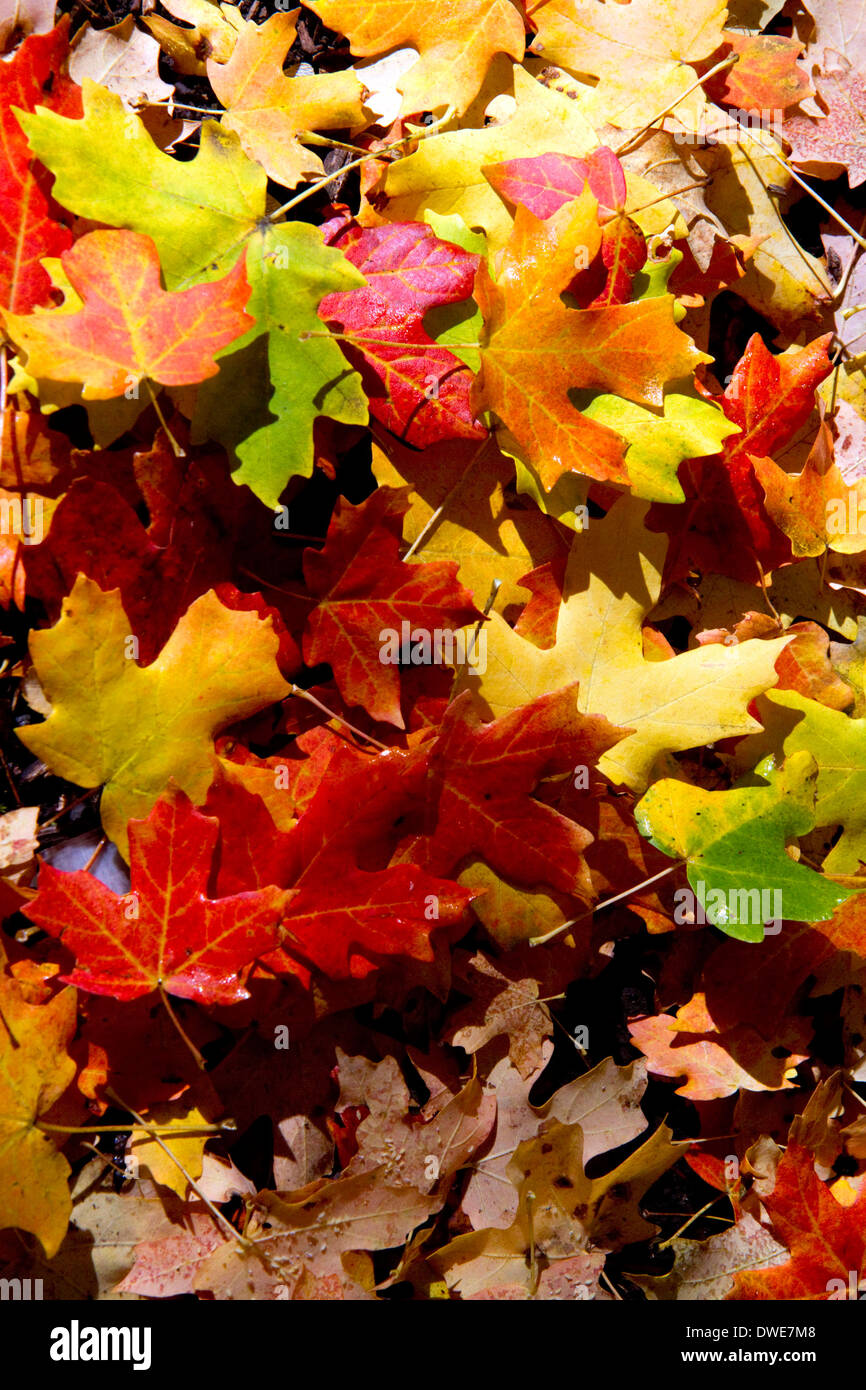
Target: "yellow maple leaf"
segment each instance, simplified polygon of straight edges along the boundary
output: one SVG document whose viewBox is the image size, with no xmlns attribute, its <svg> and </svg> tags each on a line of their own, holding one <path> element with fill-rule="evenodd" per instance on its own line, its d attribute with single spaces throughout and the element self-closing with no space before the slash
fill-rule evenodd
<svg viewBox="0 0 866 1390">
<path fill-rule="evenodd" d="M 410 46 L 418 50 L 419 57 L 397 85 L 403 94 L 402 114 L 407 116 L 444 107 L 461 112 L 472 102 L 482 83 L 492 58 L 498 53 L 505 53 L 519 61 L 524 55 L 524 20 L 512 0 L 443 0 L 433 7 L 424 0 L 308 0 L 307 6 L 330 27 L 349 37 L 353 53 L 362 57 L 384 54 L 398 47 Z"/>
<path fill-rule="evenodd" d="M 727 8 L 725 0 L 694 0 L 687 5 L 677 5 L 674 0 L 632 0 L 627 4 L 595 0 L 541 0 L 527 9 L 539 33 L 532 47 L 547 61 L 576 74 L 589 74 L 601 80 L 597 96 L 599 116 L 621 127 L 640 126 L 668 108 L 690 129 L 694 129 L 707 101 L 700 87 L 678 103 L 676 98 L 698 80 L 693 64 L 710 56 L 722 43 Z"/>
<path fill-rule="evenodd" d="M 321 158 L 304 148 L 302 141 L 307 133 L 364 125 L 363 99 L 364 89 L 352 71 L 289 78 L 283 72 L 283 64 L 295 37 L 297 10 L 287 13 L 276 13 L 260 25 L 244 21 L 228 62 L 207 61 L 207 74 L 216 95 L 227 109 L 221 124 L 237 133 L 244 151 L 263 166 L 271 178 L 289 189 L 303 180 L 324 174 Z"/>
<path fill-rule="evenodd" d="M 565 578 L 555 646 L 541 651 L 519 636 L 495 613 L 487 625 L 487 667 L 484 673 L 466 670 L 458 677 L 457 688 L 469 687 L 479 697 L 488 718 L 498 717 L 574 681 L 579 681 L 578 707 L 581 712 L 602 712 L 612 722 L 635 731 L 599 759 L 599 770 L 614 782 L 622 782 L 635 791 L 645 790 L 655 758 L 664 751 L 681 751 L 726 737 L 753 732 L 761 726 L 746 712 L 751 699 L 776 683 L 775 660 L 790 638 L 750 639 L 735 646 L 705 645 L 662 661 L 644 659 L 641 623 L 658 598 L 667 539 L 645 528 L 647 503 L 625 496 L 614 505 L 603 522 L 592 522 L 587 534 L 575 537 Z"/>
<path fill-rule="evenodd" d="M 30 1003 L 26 987 L 11 975 L 0 972 L 0 1196 L 0 1227 L 15 1226 L 37 1235 L 49 1260 L 55 1256 L 65 1235 L 72 1206 L 68 1185 L 69 1165 L 49 1134 L 38 1128 L 38 1121 L 69 1086 L 75 1074 L 75 1064 L 66 1051 L 76 1028 L 76 991 L 68 987 L 44 1003 Z"/>
<path fill-rule="evenodd" d="M 19 738 L 58 775 L 85 787 L 104 786 L 101 809 L 104 831 L 127 857 L 127 820 L 145 818 L 172 778 L 197 805 L 203 803 L 217 766 L 212 741 L 215 731 L 285 697 L 289 690 L 276 665 L 278 642 L 270 617 L 227 609 L 212 591 L 197 599 L 184 614 L 157 659 L 147 667 L 137 665 L 135 641 L 117 589 L 105 594 L 93 581 L 80 574 L 54 628 L 32 633 L 29 649 L 40 681 L 54 707 L 46 722 L 18 730 Z"/>
</svg>

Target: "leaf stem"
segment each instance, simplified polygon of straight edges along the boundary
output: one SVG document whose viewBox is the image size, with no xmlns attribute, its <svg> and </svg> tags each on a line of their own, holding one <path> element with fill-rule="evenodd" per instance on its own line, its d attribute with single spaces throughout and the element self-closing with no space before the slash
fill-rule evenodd
<svg viewBox="0 0 866 1390">
<path fill-rule="evenodd" d="M 161 980 L 157 987 L 159 995 L 171 1021 L 182 1040 L 192 1056 L 198 1068 L 203 1071 L 206 1069 L 206 1063 L 201 1054 L 183 1028 L 178 1017 L 170 1003 L 168 995 L 165 990 Z"/>
<path fill-rule="evenodd" d="M 554 929 L 550 932 L 542 936 L 528 938 L 528 945 L 533 946 L 539 946 L 562 934 L 572 927 L 620 901 L 629 897 L 672 873 L 681 866 L 679 860 L 669 867 L 597 905 L 586 912 Z"/>
</svg>

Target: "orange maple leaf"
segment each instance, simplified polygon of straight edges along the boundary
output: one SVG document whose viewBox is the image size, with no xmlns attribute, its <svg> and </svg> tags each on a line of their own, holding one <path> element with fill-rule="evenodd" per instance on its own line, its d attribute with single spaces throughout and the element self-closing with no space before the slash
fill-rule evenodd
<svg viewBox="0 0 866 1390">
<path fill-rule="evenodd" d="M 108 399 L 122 394 L 133 384 L 147 377 L 168 387 L 199 382 L 217 373 L 215 355 L 250 328 L 255 320 L 243 311 L 250 294 L 243 254 L 224 279 L 171 293 L 161 289 L 158 250 L 149 236 L 124 230 L 102 230 L 83 236 L 60 260 L 73 293 L 61 309 L 25 315 L 2 314 L 8 331 L 18 347 L 27 354 L 27 371 L 36 378 L 83 383 L 84 399 Z"/>
</svg>

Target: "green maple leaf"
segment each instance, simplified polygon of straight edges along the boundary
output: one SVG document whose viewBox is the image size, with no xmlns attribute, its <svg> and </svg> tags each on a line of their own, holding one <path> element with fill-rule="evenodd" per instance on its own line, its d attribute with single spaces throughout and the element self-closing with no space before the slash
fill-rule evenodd
<svg viewBox="0 0 866 1390">
<path fill-rule="evenodd" d="M 792 711 L 792 716 L 781 715 L 782 727 L 767 726 L 767 734 L 777 734 L 786 758 L 806 751 L 814 757 L 818 766 L 815 813 L 817 826 L 843 826 L 843 833 L 823 862 L 824 872 L 840 876 L 858 874 L 860 861 L 866 862 L 866 719 L 850 717 L 847 713 L 831 709 L 793 691 L 767 691 L 766 698 L 781 711 Z"/>
<path fill-rule="evenodd" d="M 788 759 L 780 772 L 765 764 L 767 784 L 712 792 L 672 779 L 662 779 L 649 789 L 634 810 L 638 829 L 659 851 L 686 860 L 688 881 L 706 912 L 707 920 L 729 935 L 745 941 L 761 941 L 765 935 L 760 917 L 768 900 L 774 907 L 763 920 L 776 916 L 776 898 L 761 899 L 762 892 L 781 893 L 781 915 L 787 920 L 812 922 L 826 920 L 851 893 L 789 857 L 784 846 L 787 839 L 808 833 L 815 825 L 817 765 L 809 753 L 801 752 Z"/>
<path fill-rule="evenodd" d="M 359 374 L 349 367 L 335 340 L 328 337 L 315 308 L 329 292 L 351 290 L 365 284 L 364 278 L 339 250 L 325 245 L 320 230 L 304 223 L 261 224 L 247 241 L 247 274 L 253 290 L 246 311 L 256 318 L 256 327 L 219 357 L 220 371 L 200 388 L 193 423 L 193 439 L 198 443 L 209 437 L 222 443 L 241 464 L 232 475 L 238 484 L 247 484 L 266 504 L 275 508 L 286 484 L 292 476 L 311 476 L 313 465 L 312 426 L 320 414 L 350 424 L 366 424 L 369 416 Z M 318 335 L 301 341 L 301 332 Z"/>
<path fill-rule="evenodd" d="M 257 325 L 222 357 L 220 374 L 209 382 L 196 411 L 192 432 L 198 441 L 210 437 L 224 444 L 239 467 L 233 476 L 273 508 L 291 476 L 311 476 L 313 465 L 312 425 L 319 415 L 358 425 L 369 419 L 359 374 L 350 370 L 336 342 L 324 337 L 301 341 L 301 331 L 326 332 L 315 311 L 325 293 L 355 289 L 366 281 L 337 248 L 325 247 L 320 230 L 301 223 L 272 224 L 265 219 L 266 177 L 264 170 L 244 154 L 236 136 L 211 120 L 202 123 L 200 151 L 193 161 L 181 162 L 157 149 L 138 117 L 126 111 L 118 96 L 85 79 L 83 119 L 69 119 L 43 108 L 20 118 L 33 152 L 55 176 L 54 197 L 78 215 L 150 235 L 156 243 L 167 290 L 219 277 L 246 248 L 248 277 L 253 291 L 247 308 Z"/>
</svg>

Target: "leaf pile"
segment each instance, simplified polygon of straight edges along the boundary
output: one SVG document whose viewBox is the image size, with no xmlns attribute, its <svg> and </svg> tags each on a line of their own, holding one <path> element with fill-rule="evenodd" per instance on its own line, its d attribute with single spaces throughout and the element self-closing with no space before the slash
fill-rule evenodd
<svg viewBox="0 0 866 1390">
<path fill-rule="evenodd" d="M 51 1298 L 372 1300 L 817 1300 L 854 1298 L 866 1282 L 866 335 L 864 108 L 866 43 L 853 0 L 761 5 L 597 0 L 311 0 L 296 9 L 190 0 L 78 7 L 23 0 L 0 30 L 0 324 L 2 331 L 0 818 L 0 1271 L 42 1278 Z"/>
</svg>

